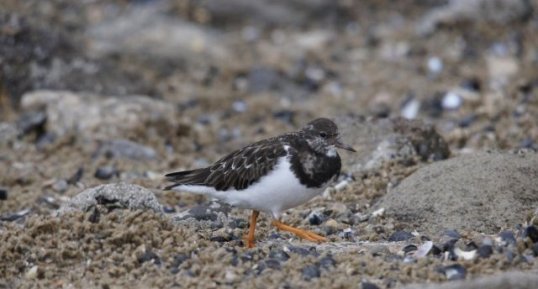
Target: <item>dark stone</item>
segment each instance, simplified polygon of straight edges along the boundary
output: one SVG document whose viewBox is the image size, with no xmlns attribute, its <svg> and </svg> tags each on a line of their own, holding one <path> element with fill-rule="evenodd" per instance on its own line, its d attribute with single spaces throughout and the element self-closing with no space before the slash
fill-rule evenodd
<svg viewBox="0 0 538 289">
<path fill-rule="evenodd" d="M 320 270 L 319 266 L 311 264 L 306 266 L 302 269 L 302 273 L 303 277 L 305 280 L 309 280 L 315 278 L 319 278 L 321 274 L 321 270 Z"/>
<path fill-rule="evenodd" d="M 432 249 L 431 251 L 434 256 L 438 256 L 439 255 L 443 252 L 437 245 L 433 245 Z"/>
<path fill-rule="evenodd" d="M 167 206 L 163 206 L 163 212 L 166 213 L 175 213 L 176 211 L 177 210 L 173 207 Z"/>
<path fill-rule="evenodd" d="M 235 218 L 231 220 L 228 225 L 230 228 L 235 229 L 235 228 L 244 229 L 248 227 L 249 225 L 249 224 L 246 220 L 238 218 Z"/>
<path fill-rule="evenodd" d="M 505 230 L 500 233 L 499 236 L 503 242 L 507 245 L 513 245 L 516 243 L 516 239 L 513 232 L 509 230 Z"/>
<path fill-rule="evenodd" d="M 478 249 L 478 245 L 473 241 L 470 242 L 466 244 L 466 248 L 465 251 L 469 251 L 476 250 Z"/>
<path fill-rule="evenodd" d="M 320 214 L 316 212 L 312 212 L 309 216 L 308 220 L 310 225 L 316 226 L 322 224 L 325 218 L 321 216 L 320 215 Z"/>
<path fill-rule="evenodd" d="M 458 126 L 462 128 L 466 128 L 470 126 L 477 118 L 476 114 L 473 113 L 466 116 L 465 116 L 458 121 Z"/>
<path fill-rule="evenodd" d="M 460 85 L 463 88 L 470 91 L 479 92 L 481 89 L 481 84 L 479 79 L 477 78 L 470 78 L 462 81 Z"/>
<path fill-rule="evenodd" d="M 455 230 L 450 229 L 443 232 L 443 236 L 445 237 L 449 237 L 451 239 L 459 240 L 461 237 L 461 235 Z"/>
<path fill-rule="evenodd" d="M 289 110 L 278 110 L 280 111 L 273 112 L 273 117 L 282 121 L 290 124 L 294 123 L 295 111 Z"/>
<path fill-rule="evenodd" d="M 0 221 L 12 222 L 22 218 L 29 214 L 30 213 L 30 209 L 25 209 L 16 213 L 10 214 L 8 214 L 0 216 Z"/>
<path fill-rule="evenodd" d="M 280 249 L 274 249 L 269 252 L 269 258 L 275 259 L 283 262 L 287 261 L 290 257 L 287 253 Z"/>
<path fill-rule="evenodd" d="M 218 217 L 216 213 L 211 211 L 209 207 L 206 205 L 199 205 L 189 210 L 190 217 L 191 217 L 199 221 L 204 221 L 202 220 L 209 221 L 217 221 Z"/>
<path fill-rule="evenodd" d="M 51 132 L 47 132 L 43 134 L 42 134 L 37 138 L 36 143 L 36 147 L 38 150 L 42 150 L 46 148 L 48 146 L 52 144 L 56 141 L 57 137 L 57 136 L 55 133 Z"/>
<path fill-rule="evenodd" d="M 532 225 L 525 228 L 525 235 L 529 238 L 530 238 L 533 243 L 534 243 L 538 242 L 538 228 L 535 226 Z"/>
<path fill-rule="evenodd" d="M 77 169 L 77 170 L 71 177 L 67 179 L 67 183 L 73 185 L 71 184 L 75 184 L 79 182 L 83 176 L 84 172 L 84 168 L 82 167 L 81 167 Z"/>
<path fill-rule="evenodd" d="M 336 260 L 331 256 L 333 255 L 328 255 L 324 257 L 319 261 L 319 263 L 320 267 L 328 270 L 329 269 L 336 266 Z"/>
<path fill-rule="evenodd" d="M 7 200 L 8 194 L 8 193 L 7 189 L 3 188 L 0 188 L 0 200 Z"/>
<path fill-rule="evenodd" d="M 490 245 L 481 245 L 478 249 L 477 251 L 478 255 L 482 258 L 489 258 L 493 253 L 493 247 Z"/>
<path fill-rule="evenodd" d="M 96 206 L 95 208 L 94 206 L 92 213 L 88 218 L 88 221 L 92 223 L 98 223 L 100 220 L 100 213 Z"/>
<path fill-rule="evenodd" d="M 402 230 L 394 232 L 389 238 L 388 241 L 391 242 L 405 241 L 410 239 L 414 237 L 411 233 L 404 231 L 400 231 Z"/>
<path fill-rule="evenodd" d="M 306 256 L 311 254 L 311 251 L 307 249 L 302 247 L 290 246 L 289 249 L 290 253 L 298 254 L 298 255 L 302 256 Z"/>
<path fill-rule="evenodd" d="M 230 240 L 230 238 L 229 237 L 221 236 L 214 236 L 210 238 L 210 241 L 215 242 L 223 243 L 225 242 L 229 242 Z"/>
<path fill-rule="evenodd" d="M 455 244 L 456 244 L 458 240 L 456 239 L 451 239 L 442 244 L 441 250 L 444 252 L 449 251 L 450 251 L 454 250 Z"/>
<path fill-rule="evenodd" d="M 143 263 L 148 261 L 152 261 L 155 265 L 161 265 L 161 261 L 158 255 L 152 251 L 148 250 L 146 250 L 142 255 L 137 258 L 137 259 L 139 263 Z"/>
<path fill-rule="evenodd" d="M 411 244 L 406 246 L 402 249 L 405 254 L 418 250 L 418 247 L 415 245 Z"/>
<path fill-rule="evenodd" d="M 446 266 L 439 269 L 438 271 L 446 276 L 448 280 L 452 281 L 453 280 L 460 280 L 465 279 L 466 274 L 466 270 L 462 265 L 458 264 L 454 264 L 452 265 Z"/>
<path fill-rule="evenodd" d="M 268 259 L 264 261 L 265 266 L 268 268 L 276 270 L 280 270 L 281 268 L 280 262 L 278 260 L 274 259 Z"/>
<path fill-rule="evenodd" d="M 182 263 L 190 258 L 190 255 L 182 253 L 179 254 L 174 256 L 173 259 L 173 260 L 170 266 L 177 269 Z"/>
<path fill-rule="evenodd" d="M 95 178 L 103 180 L 107 180 L 118 174 L 117 170 L 114 167 L 110 166 L 102 166 L 104 167 L 99 167 L 96 171 L 94 175 Z"/>
<path fill-rule="evenodd" d="M 44 133 L 45 129 L 45 125 L 47 120 L 46 112 L 29 112 L 23 114 L 17 121 L 17 126 L 19 130 L 21 135 L 25 135 L 31 132 L 35 132 L 40 135 Z"/>
<path fill-rule="evenodd" d="M 376 285 L 372 283 L 366 282 L 362 282 L 361 284 L 361 288 L 364 289 L 378 289 L 380 288 Z"/>
</svg>

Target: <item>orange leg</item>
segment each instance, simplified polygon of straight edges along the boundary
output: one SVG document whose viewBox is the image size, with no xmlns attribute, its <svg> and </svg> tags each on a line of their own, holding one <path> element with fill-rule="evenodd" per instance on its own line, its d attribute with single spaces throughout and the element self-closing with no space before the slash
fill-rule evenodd
<svg viewBox="0 0 538 289">
<path fill-rule="evenodd" d="M 248 248 L 252 248 L 254 247 L 255 231 L 257 220 L 258 214 L 259 216 L 259 211 L 253 210 L 251 217 L 248 235 L 244 238 L 246 242 Z"/>
<path fill-rule="evenodd" d="M 310 231 L 304 230 L 287 225 L 283 223 L 278 220 L 272 220 L 272 225 L 281 230 L 290 232 L 303 239 L 314 242 L 324 242 L 328 240 L 326 238 L 314 233 Z"/>
</svg>

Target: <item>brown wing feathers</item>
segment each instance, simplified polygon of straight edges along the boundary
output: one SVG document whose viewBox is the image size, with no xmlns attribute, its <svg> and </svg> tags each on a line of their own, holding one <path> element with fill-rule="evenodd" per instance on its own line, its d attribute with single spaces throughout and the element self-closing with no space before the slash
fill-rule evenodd
<svg viewBox="0 0 538 289">
<path fill-rule="evenodd" d="M 211 166 L 206 168 L 172 173 L 166 175 L 168 180 L 175 183 L 165 189 L 170 189 L 178 185 L 202 185 L 211 186 L 218 190 L 226 190 L 233 187 L 238 190 L 244 189 L 259 179 L 275 166 L 278 158 L 286 154 L 282 144 L 266 140 L 246 147 L 227 156 L 221 159 Z"/>
</svg>

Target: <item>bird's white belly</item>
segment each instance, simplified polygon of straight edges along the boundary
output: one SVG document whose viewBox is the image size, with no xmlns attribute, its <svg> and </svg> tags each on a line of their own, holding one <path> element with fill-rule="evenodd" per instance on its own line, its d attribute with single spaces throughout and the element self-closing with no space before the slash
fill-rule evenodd
<svg viewBox="0 0 538 289">
<path fill-rule="evenodd" d="M 174 188 L 175 190 L 186 191 L 209 195 L 222 200 L 232 205 L 244 208 L 248 208 L 267 212 L 272 214 L 274 218 L 279 218 L 282 211 L 302 204 L 321 193 L 325 189 L 326 185 L 319 188 L 308 188 L 300 183 L 298 179 L 291 170 L 291 165 L 287 157 L 281 157 L 273 170 L 267 175 L 263 177 L 257 182 L 242 190 L 231 189 L 226 191 L 218 191 L 212 188 L 204 186 L 181 185 Z"/>
</svg>

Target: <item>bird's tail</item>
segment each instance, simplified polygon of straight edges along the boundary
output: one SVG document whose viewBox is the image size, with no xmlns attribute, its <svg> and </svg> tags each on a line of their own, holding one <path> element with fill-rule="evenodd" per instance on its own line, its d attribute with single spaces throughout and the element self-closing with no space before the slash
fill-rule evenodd
<svg viewBox="0 0 538 289">
<path fill-rule="evenodd" d="M 167 174 L 165 176 L 167 180 L 175 184 L 165 187 L 165 190 L 170 190 L 177 186 L 182 185 L 203 185 L 209 174 L 209 169 L 194 169 L 196 170 L 191 170 L 175 172 Z"/>
</svg>

